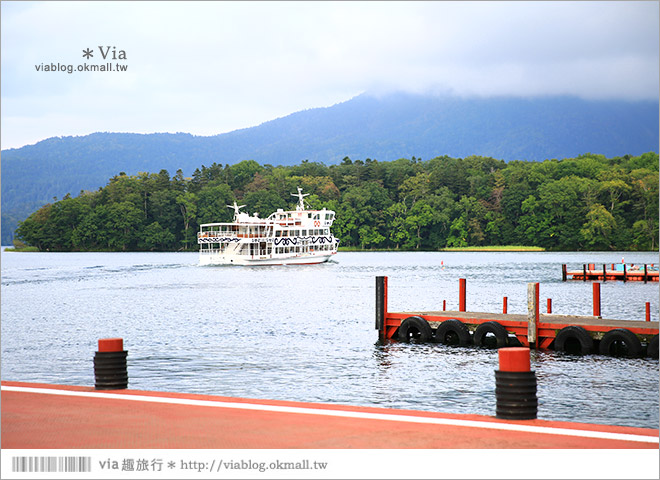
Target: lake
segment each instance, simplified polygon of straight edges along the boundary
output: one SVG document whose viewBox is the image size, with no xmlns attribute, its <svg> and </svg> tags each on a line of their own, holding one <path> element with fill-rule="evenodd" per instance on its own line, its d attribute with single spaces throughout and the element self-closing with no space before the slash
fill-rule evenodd
<svg viewBox="0 0 660 480">
<path fill-rule="evenodd" d="M 539 282 L 543 314 L 546 298 L 552 298 L 553 314 L 591 315 L 592 289 L 590 282 L 561 281 L 561 264 L 577 270 L 583 263 L 608 264 L 619 262 L 658 264 L 658 253 L 436 252 L 340 252 L 332 263 L 309 266 L 246 267 L 199 267 L 197 253 L 2 253 L 2 380 L 94 386 L 93 358 L 99 338 L 122 337 L 128 354 L 129 389 L 186 392 L 238 397 L 333 403 L 486 415 L 495 415 L 495 377 L 498 361 L 496 350 L 450 347 L 437 344 L 379 344 L 374 324 L 375 276 L 388 275 L 390 311 L 439 310 L 446 299 L 448 309 L 458 309 L 459 278 L 466 278 L 468 311 L 501 312 L 503 295 L 508 297 L 508 313 L 527 313 L 527 282 Z M 597 355 L 581 357 L 546 351 L 532 352 L 532 368 L 538 377 L 539 419 L 658 428 L 659 373 L 657 360 L 616 358 Z M 603 318 L 644 320 L 646 302 L 651 302 L 652 320 L 658 321 L 659 283 L 607 282 L 601 285 Z"/>
</svg>

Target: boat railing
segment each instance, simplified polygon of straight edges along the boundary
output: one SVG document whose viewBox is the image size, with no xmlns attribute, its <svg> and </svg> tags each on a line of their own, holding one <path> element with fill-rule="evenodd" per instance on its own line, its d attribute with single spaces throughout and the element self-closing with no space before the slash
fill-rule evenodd
<svg viewBox="0 0 660 480">
<path fill-rule="evenodd" d="M 234 232 L 212 231 L 206 232 L 198 232 L 198 239 L 201 238 L 224 237 L 227 238 L 266 238 L 270 237 L 270 232 L 252 233 L 238 233 Z"/>
<path fill-rule="evenodd" d="M 211 231 L 207 232 L 199 232 L 198 234 L 198 238 L 223 237 L 228 237 L 235 238 L 239 236 L 236 232 Z"/>
</svg>

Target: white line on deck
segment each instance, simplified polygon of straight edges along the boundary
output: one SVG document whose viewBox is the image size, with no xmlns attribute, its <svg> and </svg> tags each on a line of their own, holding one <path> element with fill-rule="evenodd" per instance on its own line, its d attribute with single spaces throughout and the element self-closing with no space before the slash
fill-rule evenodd
<svg viewBox="0 0 660 480">
<path fill-rule="evenodd" d="M 79 397 L 98 398 L 168 404 L 237 409 L 328 416 L 365 419 L 442 425 L 546 434 L 650 443 L 659 443 L 659 437 L 609 432 L 538 426 L 456 419 L 381 413 L 284 406 L 209 400 L 201 400 L 128 394 L 119 394 L 77 391 L 43 388 L 12 386 L 0 386 L 0 389 L 8 391 Z"/>
</svg>

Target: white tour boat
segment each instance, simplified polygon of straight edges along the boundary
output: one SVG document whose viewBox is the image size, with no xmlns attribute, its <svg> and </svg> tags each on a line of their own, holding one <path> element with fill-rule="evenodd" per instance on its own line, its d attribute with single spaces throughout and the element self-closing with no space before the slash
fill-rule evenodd
<svg viewBox="0 0 660 480">
<path fill-rule="evenodd" d="M 199 225 L 198 241 L 200 248 L 200 265 L 268 265 L 313 264 L 327 262 L 336 253 L 339 240 L 332 235 L 330 229 L 335 217 L 335 212 L 324 208 L 320 210 L 305 209 L 304 200 L 305 195 L 299 187 L 298 194 L 290 194 L 299 198 L 295 211 L 285 211 L 280 208 L 266 219 L 261 219 L 256 213 L 252 216 L 239 210 L 243 207 L 236 204 L 227 207 L 235 209 L 234 220 L 230 223 L 212 223 Z"/>
</svg>

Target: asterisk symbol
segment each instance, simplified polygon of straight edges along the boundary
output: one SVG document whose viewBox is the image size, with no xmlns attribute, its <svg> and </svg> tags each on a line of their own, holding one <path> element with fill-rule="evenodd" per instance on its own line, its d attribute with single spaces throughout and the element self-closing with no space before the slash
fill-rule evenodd
<svg viewBox="0 0 660 480">
<path fill-rule="evenodd" d="M 175 468 L 176 464 L 174 461 L 170 461 L 169 463 L 168 461 L 168 468 L 172 469 Z"/>
<path fill-rule="evenodd" d="M 83 49 L 83 54 L 82 56 L 88 59 L 91 57 L 93 57 L 93 50 L 92 50 L 88 48 L 84 50 Z"/>
</svg>

